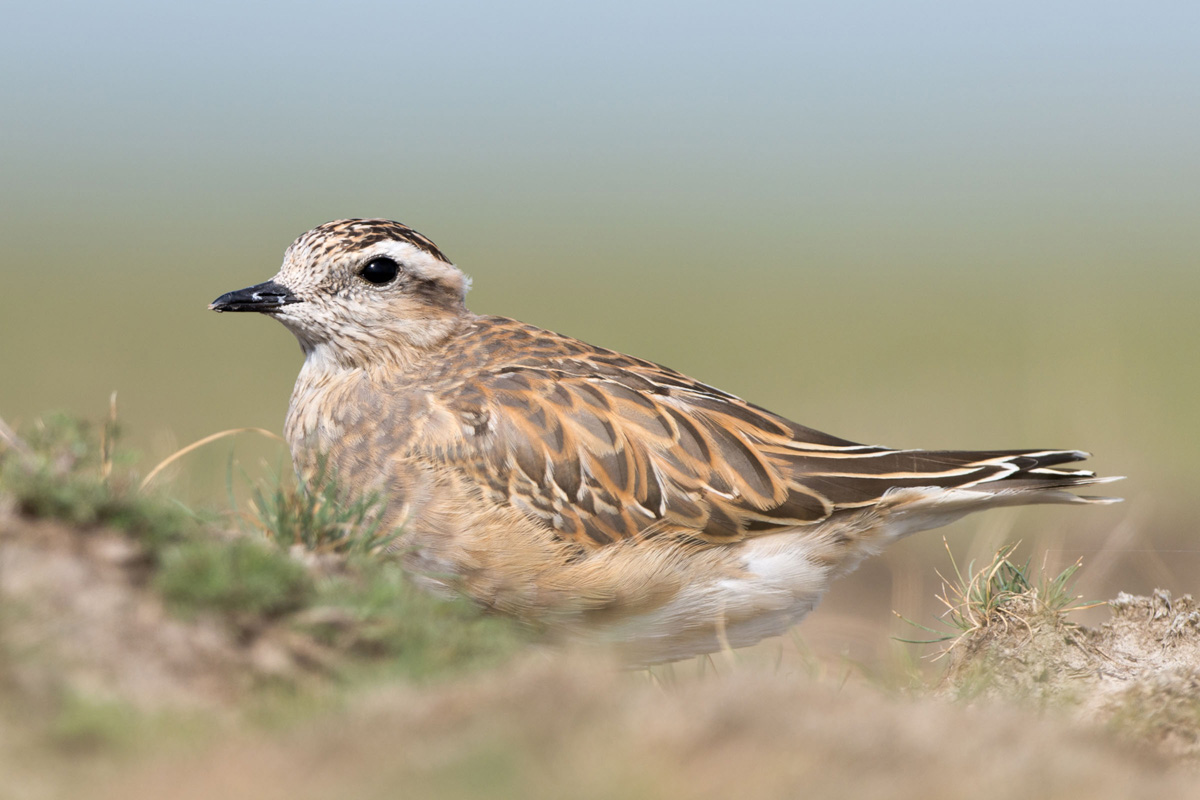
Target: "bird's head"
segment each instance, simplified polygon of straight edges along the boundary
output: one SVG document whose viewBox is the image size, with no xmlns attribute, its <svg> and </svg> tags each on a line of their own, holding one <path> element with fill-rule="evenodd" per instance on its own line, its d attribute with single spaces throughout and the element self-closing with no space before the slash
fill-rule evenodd
<svg viewBox="0 0 1200 800">
<path fill-rule="evenodd" d="M 212 311 L 258 311 L 275 317 L 295 334 L 307 356 L 328 359 L 342 366 L 363 366 L 392 357 L 403 361 L 443 340 L 468 313 L 463 302 L 471 281 L 427 238 L 400 223 L 382 219 L 349 219 L 325 223 L 300 236 L 285 252 L 282 267 L 270 281 L 222 295 L 210 304 Z"/>
</svg>

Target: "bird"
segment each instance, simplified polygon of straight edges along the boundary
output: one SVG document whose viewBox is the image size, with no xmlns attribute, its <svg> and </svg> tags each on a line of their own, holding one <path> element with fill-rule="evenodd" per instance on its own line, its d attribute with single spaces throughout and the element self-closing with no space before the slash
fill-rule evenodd
<svg viewBox="0 0 1200 800">
<path fill-rule="evenodd" d="M 1073 488 L 1120 479 L 1064 466 L 1090 457 L 1085 451 L 1052 449 L 970 451 L 899 449 L 853 442 L 802 425 L 669 368 L 505 317 L 474 314 L 464 304 L 471 281 L 431 240 L 403 224 L 387 219 L 342 219 L 316 226 L 289 245 L 278 273 L 268 281 L 220 296 L 208 306 L 217 312 L 258 312 L 276 319 L 295 335 L 305 355 L 283 425 L 297 475 L 309 484 L 328 469 L 348 497 L 383 497 L 380 523 L 396 533 L 393 550 L 420 584 L 551 631 L 611 645 L 630 663 L 645 665 L 746 646 L 785 632 L 815 608 L 831 582 L 898 539 L 991 507 L 1045 503 L 1106 504 L 1120 499 L 1075 495 Z"/>
</svg>

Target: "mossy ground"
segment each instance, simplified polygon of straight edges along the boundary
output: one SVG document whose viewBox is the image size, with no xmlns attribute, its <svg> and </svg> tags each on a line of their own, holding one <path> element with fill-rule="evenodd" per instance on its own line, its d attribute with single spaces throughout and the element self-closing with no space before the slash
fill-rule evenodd
<svg viewBox="0 0 1200 800">
<path fill-rule="evenodd" d="M 237 514 L 196 513 L 158 493 L 143 492 L 115 446 L 115 421 L 99 426 L 53 414 L 0 442 L 0 535 L 4 544 L 0 591 L 3 602 L 0 635 L 9 652 L 4 673 L 30 694 L 65 700 L 55 706 L 96 695 L 101 706 L 113 697 L 145 706 L 226 707 L 239 701 L 261 681 L 305 682 L 315 673 L 337 681 L 374 672 L 417 679 L 453 674 L 502 661 L 527 638 L 526 632 L 465 602 L 437 599 L 415 588 L 396 563 L 378 550 L 387 540 L 372 528 L 373 502 L 339 503 L 335 489 L 306 493 L 282 481 L 256 489 L 257 507 L 247 523 Z M 11 658 L 13 647 L 28 655 Z"/>
<path fill-rule="evenodd" d="M 334 490 L 302 493 L 285 483 L 259 486 L 250 517 L 187 510 L 163 493 L 140 493 L 132 470 L 112 444 L 115 427 L 53 417 L 0 441 L 0 775 L 0 796 L 330 797 L 334 796 L 549 797 L 895 796 L 900 797 L 1127 797 L 1196 794 L 1200 782 L 1188 769 L 1200 758 L 1200 613 L 1188 597 L 1117 598 L 1110 623 L 1092 630 L 1070 622 L 1069 572 L 1043 578 L 1002 550 L 990 564 L 957 572 L 951 582 L 947 665 L 939 685 L 919 684 L 909 672 L 892 681 L 799 658 L 770 660 L 739 652 L 655 672 L 621 673 L 604 654 L 542 649 L 530 633 L 461 601 L 442 600 L 419 590 L 382 548 L 389 538 L 371 527 L 372 504 L 343 504 Z"/>
</svg>

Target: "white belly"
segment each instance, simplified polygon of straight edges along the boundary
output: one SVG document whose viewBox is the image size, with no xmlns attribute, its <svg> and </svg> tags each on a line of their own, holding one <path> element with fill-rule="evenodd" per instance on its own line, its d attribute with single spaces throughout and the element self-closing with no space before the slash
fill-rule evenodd
<svg viewBox="0 0 1200 800">
<path fill-rule="evenodd" d="M 605 625 L 598 638 L 614 644 L 630 662 L 644 664 L 675 660 L 701 654 L 751 645 L 765 638 L 782 634 L 815 608 L 833 576 L 831 567 L 810 558 L 812 552 L 795 533 L 751 539 L 738 549 L 740 575 L 689 584 L 661 607 Z M 845 571 L 845 561 L 838 564 L 837 573 Z"/>
</svg>

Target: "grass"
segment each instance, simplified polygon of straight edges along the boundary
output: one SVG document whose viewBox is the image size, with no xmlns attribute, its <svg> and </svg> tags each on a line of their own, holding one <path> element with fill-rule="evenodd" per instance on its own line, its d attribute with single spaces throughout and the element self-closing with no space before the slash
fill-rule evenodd
<svg viewBox="0 0 1200 800">
<path fill-rule="evenodd" d="M 299 618 L 297 625 L 336 651 L 356 657 L 360 663 L 382 664 L 387 672 L 422 679 L 494 665 L 517 650 L 530 637 L 509 619 L 483 614 L 467 600 L 436 597 L 414 585 L 413 581 L 395 561 L 360 558 L 348 559 L 340 573 L 320 581 L 310 616 Z"/>
<path fill-rule="evenodd" d="M 116 448 L 119 434 L 114 410 L 101 426 L 59 412 L 40 418 L 18 434 L 8 431 L 0 445 L 0 491 L 11 496 L 18 511 L 27 517 L 56 519 L 84 529 L 106 526 L 123 530 L 148 547 L 151 556 L 157 556 L 161 549 L 196 532 L 199 516 L 178 504 L 170 503 L 157 496 L 138 494 L 134 489 L 134 475 L 127 465 L 131 459 Z"/>
<path fill-rule="evenodd" d="M 1083 603 L 1072 591 L 1072 582 L 1082 563 L 1077 561 L 1055 574 L 1033 568 L 1031 559 L 1019 563 L 1012 556 L 1019 543 L 1004 545 L 977 569 L 974 560 L 961 569 L 951 552 L 952 579 L 944 578 L 939 600 L 947 608 L 941 619 L 949 631 L 923 643 L 950 642 L 934 658 L 950 657 L 940 682 L 957 700 L 971 702 L 986 698 L 1019 703 L 1033 710 L 1077 708 L 1095 688 L 1092 682 L 1103 647 L 1096 644 L 1092 632 L 1067 620 L 1068 612 L 1103 605 Z M 940 633 L 924 626 L 917 626 L 930 633 Z"/>
<path fill-rule="evenodd" d="M 1071 606 L 1080 599 L 1070 593 L 1071 580 L 1082 564 L 1079 560 L 1053 576 L 1031 569 L 1031 559 L 1020 565 L 1010 558 L 1020 542 L 1002 546 L 987 564 L 975 571 L 973 561 L 962 571 L 946 544 L 954 572 L 954 580 L 944 584 L 940 599 L 947 607 L 946 620 L 951 627 L 963 632 L 981 629 L 1012 617 L 1008 610 L 1015 600 L 1030 601 L 1041 611 L 1059 613 L 1092 606 L 1082 605 Z"/>
<path fill-rule="evenodd" d="M 375 498 L 347 502 L 331 478 L 310 491 L 276 479 L 255 487 L 247 531 L 233 532 L 158 495 L 143 495 L 107 427 L 51 416 L 25 433 L 0 436 L 1 489 L 18 515 L 65 520 L 84 538 L 101 525 L 118 526 L 138 541 L 153 543 L 154 558 L 141 585 L 185 621 L 204 615 L 227 625 L 239 647 L 251 648 L 257 636 L 279 648 L 299 639 L 314 661 L 296 660 L 303 679 L 269 676 L 233 699 L 242 728 L 199 713 L 193 717 L 147 710 L 122 698 L 66 686 L 46 708 L 21 714 L 29 750 L 41 746 L 50 776 L 68 762 L 86 777 L 111 763 L 137 770 L 136 761 L 173 754 L 219 753 L 168 783 L 208 797 L 235 784 L 251 797 L 283 788 L 296 796 L 320 796 L 313 774 L 330 795 L 389 796 L 405 792 L 428 796 L 560 796 L 582 786 L 586 796 L 698 796 L 696 789 L 712 785 L 712 796 L 776 787 L 780 797 L 823 785 L 830 795 L 874 764 L 871 785 L 893 785 L 902 771 L 893 754 L 917 764 L 946 749 L 948 769 L 992 752 L 990 787 L 1006 780 L 1036 785 L 1059 758 L 1048 744 L 1026 746 L 1033 769 L 1014 767 L 1007 748 L 1021 746 L 1035 717 L 1004 721 L 949 705 L 923 702 L 922 692 L 881 695 L 854 682 L 827 692 L 829 681 L 734 664 L 711 675 L 663 679 L 625 680 L 584 661 L 529 659 L 483 676 L 529 642 L 526 632 L 463 601 L 447 601 L 419 589 L 387 548 L 395 538 L 377 523 L 382 509 Z M 1021 664 L 1029 674 L 1012 683 L 1016 693 L 1046 685 L 1045 696 L 1068 697 L 1076 663 L 1034 659 L 1036 646 L 1059 647 L 1070 631 L 1037 621 L 1038 637 L 1014 625 L 1027 612 L 1060 614 L 1080 605 L 1070 586 L 1080 565 L 1052 574 L 1015 559 L 1010 545 L 982 564 L 954 565 L 942 593 L 947 623 L 959 636 L 980 631 L 993 647 L 959 670 L 959 697 L 968 700 L 998 691 L 996 664 Z M 1171 693 L 1166 714 L 1154 710 L 1168 693 L 1148 684 L 1117 712 L 1112 725 L 1138 741 L 1179 740 L 1195 732 L 1194 681 Z M 166 538 L 151 530 L 165 506 L 186 523 Z M 1081 750 L 1080 763 L 1106 765 L 1118 750 Z M 0 773 L 19 756 L 9 756 L 0 725 Z M 913 783 L 928 798 L 928 771 L 920 771 Z M 399 679 L 409 686 L 397 692 L 381 684 Z M 457 684 L 447 678 L 476 675 Z"/>
<path fill-rule="evenodd" d="M 199 514 L 156 494 L 139 493 L 130 457 L 118 450 L 115 411 L 102 426 L 61 414 L 47 415 L 16 434 L 0 422 L 0 492 L 11 497 L 16 511 L 23 517 L 61 520 L 83 533 L 104 527 L 121 529 L 146 546 L 152 556 L 149 586 L 162 597 L 168 609 L 187 621 L 201 615 L 216 616 L 242 632 L 282 625 L 339 654 L 335 660 L 347 676 L 383 665 L 389 673 L 422 679 L 499 662 L 529 638 L 513 622 L 489 616 L 471 603 L 437 598 L 418 588 L 385 550 L 395 537 L 380 524 L 383 507 L 378 497 L 347 498 L 332 475 L 321 469 L 310 491 L 282 479 L 268 479 L 253 490 L 249 530 L 238 534 L 216 528 L 216 514 Z"/>
<path fill-rule="evenodd" d="M 373 494 L 363 497 L 347 497 L 323 458 L 308 488 L 299 487 L 278 477 L 257 487 L 250 502 L 256 527 L 264 536 L 285 549 L 297 546 L 314 553 L 362 554 L 375 555 L 382 553 L 396 538 L 396 532 L 384 529 L 382 523 L 384 504 L 379 495 Z"/>
<path fill-rule="evenodd" d="M 1011 556 L 1020 543 L 1007 544 L 998 549 L 987 563 L 976 569 L 974 560 L 961 569 L 947 543 L 943 538 L 953 571 L 953 579 L 943 577 L 942 593 L 937 598 L 946 608 L 941 621 L 952 630 L 946 634 L 902 617 L 909 624 L 936 635 L 936 639 L 922 640 L 899 639 L 907 643 L 926 644 L 954 640 L 997 624 L 1005 625 L 1028 617 L 1030 612 L 1060 615 L 1072 611 L 1095 607 L 1101 603 L 1081 603 L 1081 598 L 1071 592 L 1073 579 L 1083 562 L 1078 560 L 1053 576 L 1032 567 L 1032 558 L 1022 564 L 1014 561 Z"/>
<path fill-rule="evenodd" d="M 314 581 L 302 564 L 281 554 L 265 543 L 241 536 L 227 542 L 216 539 L 196 539 L 169 549 L 153 583 L 172 609 L 186 616 L 208 611 L 222 614 L 232 619 L 255 621 L 275 618 L 304 607 L 314 593 Z"/>
</svg>

